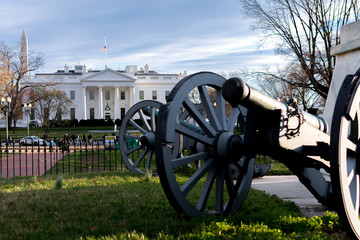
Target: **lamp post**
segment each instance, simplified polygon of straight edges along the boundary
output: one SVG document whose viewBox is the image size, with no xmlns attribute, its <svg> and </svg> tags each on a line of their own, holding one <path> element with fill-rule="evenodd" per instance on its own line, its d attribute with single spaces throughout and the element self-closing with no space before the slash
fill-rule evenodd
<svg viewBox="0 0 360 240">
<path fill-rule="evenodd" d="M 27 117 L 27 136 L 31 135 L 29 133 L 29 119 L 30 111 L 32 106 L 31 103 L 27 104 L 25 102 L 24 107 L 25 113 Z"/>
<path fill-rule="evenodd" d="M 2 110 L 5 111 L 6 117 L 6 151 L 8 147 L 8 140 L 9 142 L 8 133 L 8 115 L 10 108 L 11 98 L 9 97 L 8 96 L 5 100 L 5 97 L 2 97 L 1 101 L 2 107 L 3 105 Z"/>
</svg>

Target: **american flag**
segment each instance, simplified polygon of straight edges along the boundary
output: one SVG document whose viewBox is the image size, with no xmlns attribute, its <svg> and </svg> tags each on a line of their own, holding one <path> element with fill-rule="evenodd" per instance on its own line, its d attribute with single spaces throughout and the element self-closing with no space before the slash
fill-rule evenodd
<svg viewBox="0 0 360 240">
<path fill-rule="evenodd" d="M 103 46 L 101 50 L 103 52 L 107 51 L 106 50 L 106 46 Z"/>
</svg>

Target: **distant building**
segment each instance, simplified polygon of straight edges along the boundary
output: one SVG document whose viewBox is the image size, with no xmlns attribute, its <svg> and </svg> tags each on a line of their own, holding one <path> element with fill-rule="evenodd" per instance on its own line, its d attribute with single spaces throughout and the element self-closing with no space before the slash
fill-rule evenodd
<svg viewBox="0 0 360 240">
<path fill-rule="evenodd" d="M 136 65 L 127 66 L 124 70 L 113 70 L 108 68 L 104 70 L 87 70 L 86 65 L 75 65 L 72 70 L 66 64 L 64 69 L 53 73 L 38 73 L 33 76 L 29 76 L 26 82 L 30 85 L 42 83 L 56 83 L 55 88 L 59 90 L 63 90 L 73 102 L 69 109 L 69 113 L 62 115 L 62 119 L 109 119 L 122 119 L 128 109 L 136 103 L 143 100 L 155 100 L 165 103 L 166 97 L 170 92 L 176 83 L 186 75 L 186 71 L 184 74 L 160 74 L 154 71 L 150 70 L 148 64 L 138 70 Z M 32 114 L 32 118 L 36 118 L 35 114 Z"/>
<path fill-rule="evenodd" d="M 53 73 L 38 73 L 34 75 L 25 75 L 22 83 L 29 86 L 44 83 L 55 83 L 55 88 L 59 90 L 63 90 L 72 101 L 69 111 L 62 114 L 61 119 L 122 119 L 130 107 L 136 103 L 143 100 L 155 100 L 165 103 L 166 97 L 179 80 L 186 76 L 186 71 L 182 74 L 161 74 L 149 69 L 148 64 L 138 70 L 137 65 L 129 65 L 123 70 L 115 70 L 108 68 L 101 70 L 88 70 L 85 65 L 76 65 L 72 68 L 65 64 L 64 68 Z M 20 46 L 21 64 L 28 64 L 28 39 L 24 30 L 20 39 Z M 35 114 L 36 102 L 31 109 L 30 120 L 37 120 L 41 123 Z M 24 112 L 24 116 L 17 121 L 17 126 L 26 126 L 27 120 Z M 29 96 L 23 95 L 23 103 L 29 103 Z M 5 123 L 3 119 L 0 124 L 4 127 Z"/>
</svg>

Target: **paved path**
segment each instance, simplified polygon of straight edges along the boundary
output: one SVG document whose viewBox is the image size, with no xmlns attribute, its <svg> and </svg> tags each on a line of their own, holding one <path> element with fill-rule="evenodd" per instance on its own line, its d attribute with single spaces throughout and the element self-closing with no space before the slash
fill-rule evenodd
<svg viewBox="0 0 360 240">
<path fill-rule="evenodd" d="M 0 160 L 1 161 L 0 166 L 0 173 L 3 178 L 9 178 L 15 176 L 40 176 L 53 167 L 58 160 L 63 158 L 67 153 L 55 152 L 47 152 L 45 155 L 43 151 L 38 153 L 34 153 L 20 154 L 16 153 L 3 156 Z"/>
<path fill-rule="evenodd" d="M 252 184 L 252 188 L 264 191 L 269 194 L 276 195 L 282 199 L 292 201 L 296 203 L 300 208 L 304 216 L 309 217 L 322 215 L 326 209 L 323 205 L 321 205 L 302 183 L 299 181 L 297 176 L 292 175 L 288 176 L 267 176 L 260 178 L 253 179 Z"/>
</svg>

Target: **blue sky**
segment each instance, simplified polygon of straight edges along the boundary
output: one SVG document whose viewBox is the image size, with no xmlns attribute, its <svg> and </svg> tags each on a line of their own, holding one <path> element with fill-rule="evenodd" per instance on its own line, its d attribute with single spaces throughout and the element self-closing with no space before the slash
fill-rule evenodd
<svg viewBox="0 0 360 240">
<path fill-rule="evenodd" d="M 189 73 L 204 71 L 222 72 L 239 71 L 244 68 L 253 69 L 268 63 L 274 64 L 283 62 L 273 53 L 273 46 L 268 45 L 259 49 L 257 33 L 250 29 L 249 23 L 241 13 L 241 6 L 238 0 L 125 0 L 72 0 L 51 1 L 47 0 L 2 0 L 0 16 L 0 39 L 10 46 L 17 46 L 23 29 L 27 34 L 29 45 L 29 51 L 42 52 L 45 56 L 45 65 L 38 71 L 43 72 L 55 72 L 66 64 L 71 67 L 75 64 L 84 64 L 93 69 L 103 69 L 105 64 L 105 57 L 101 49 L 104 44 L 104 34 L 107 40 L 107 66 L 113 69 L 124 69 L 126 65 L 137 65 L 141 67 L 147 64 L 153 69 L 161 73 L 177 73 L 185 71 Z"/>
</svg>

